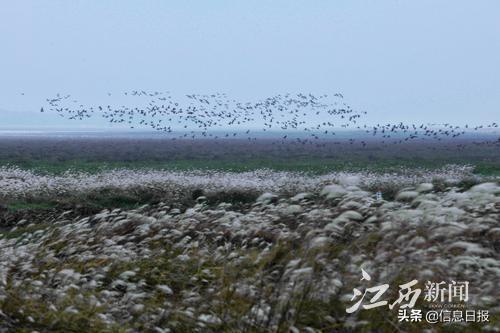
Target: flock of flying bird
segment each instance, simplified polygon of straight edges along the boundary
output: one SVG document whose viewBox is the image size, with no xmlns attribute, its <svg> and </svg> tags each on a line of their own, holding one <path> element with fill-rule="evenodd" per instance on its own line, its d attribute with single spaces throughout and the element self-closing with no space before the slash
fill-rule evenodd
<svg viewBox="0 0 500 333">
<path fill-rule="evenodd" d="M 498 128 L 498 124 L 494 122 L 486 125 L 472 126 L 455 126 L 451 124 L 405 124 L 401 122 L 393 124 L 361 125 L 360 120 L 367 112 L 355 112 L 343 99 L 343 94 L 337 93 L 331 97 L 325 94 L 318 96 L 310 93 L 280 94 L 252 102 L 243 102 L 230 98 L 224 93 L 186 95 L 175 99 L 169 92 L 134 90 L 119 96 L 120 101 L 135 99 L 135 106 L 115 106 L 116 102 L 102 105 L 86 106 L 68 95 L 57 94 L 54 98 L 46 98 L 47 106 L 40 108 L 41 112 L 56 112 L 62 117 L 74 120 L 84 120 L 99 115 L 109 122 L 115 124 L 123 124 L 131 128 L 150 128 L 158 131 L 167 132 L 172 140 L 183 139 L 209 138 L 218 139 L 243 137 L 250 141 L 254 141 L 264 133 L 269 133 L 283 143 L 287 140 L 299 144 L 314 144 L 320 146 L 330 143 L 341 144 L 338 140 L 330 140 L 338 133 L 338 129 L 352 129 L 364 134 L 346 140 L 350 144 L 360 143 L 363 147 L 369 143 L 368 137 L 375 137 L 385 144 L 401 144 L 409 141 L 431 139 L 439 141 L 454 139 L 471 132 Z M 496 140 L 485 140 L 473 143 L 477 144 L 500 145 L 500 137 Z M 458 143 L 457 147 L 462 147 L 464 143 Z"/>
</svg>

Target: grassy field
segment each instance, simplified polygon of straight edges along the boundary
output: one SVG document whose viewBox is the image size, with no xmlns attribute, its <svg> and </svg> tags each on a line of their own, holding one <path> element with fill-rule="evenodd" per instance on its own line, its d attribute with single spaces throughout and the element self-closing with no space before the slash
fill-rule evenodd
<svg viewBox="0 0 500 333">
<path fill-rule="evenodd" d="M 115 169 L 146 169 L 184 171 L 195 170 L 214 170 L 226 172 L 238 172 L 251 171 L 265 168 L 276 171 L 304 172 L 313 175 L 319 175 L 342 171 L 352 172 L 365 171 L 384 173 L 397 172 L 402 169 L 439 169 L 448 164 L 471 165 L 476 175 L 495 178 L 500 176 L 500 150 L 498 146 L 476 145 L 467 141 L 461 142 L 465 147 L 458 149 L 455 142 L 429 143 L 409 143 L 401 145 L 384 145 L 377 141 L 370 142 L 365 148 L 356 144 L 328 142 L 324 145 L 299 145 L 264 139 L 255 143 L 249 143 L 242 140 L 222 140 L 218 142 L 203 140 L 193 140 L 180 141 L 174 144 L 168 140 L 148 139 L 85 138 L 65 138 L 0 138 L 0 167 L 16 167 L 48 175 L 61 175 L 68 171 L 94 174 Z M 132 195 L 127 193 L 114 195 L 102 194 L 98 196 L 85 198 L 86 204 L 97 209 L 104 207 L 133 207 L 154 200 L 148 195 Z M 8 200 L 3 203 L 12 211 L 31 209 L 48 209 L 65 204 L 63 199 L 55 201 L 44 198 L 32 199 Z"/>
<path fill-rule="evenodd" d="M 179 170 L 203 169 L 240 172 L 265 168 L 280 171 L 301 171 L 316 174 L 323 174 L 335 171 L 352 171 L 363 170 L 388 172 L 402 168 L 440 168 L 447 164 L 470 165 L 475 167 L 475 173 L 486 176 L 500 176 L 500 147 L 497 143 L 492 145 L 480 144 L 472 140 L 433 142 L 414 142 L 394 145 L 383 144 L 379 141 L 370 141 L 366 147 L 346 141 L 337 142 L 327 141 L 317 145 L 307 145 L 264 139 L 251 143 L 239 139 L 214 141 L 204 140 L 189 140 L 173 143 L 169 140 L 153 139 L 81 138 L 44 138 L 0 138 L 0 166 L 16 166 L 24 169 L 51 174 L 60 174 L 68 170 L 94 173 L 117 168 Z"/>
<path fill-rule="evenodd" d="M 345 159 L 311 158 L 313 159 L 254 159 L 242 161 L 234 160 L 217 160 L 189 159 L 169 161 L 148 160 L 140 161 L 103 161 L 75 160 L 56 161 L 50 160 L 32 160 L 28 161 L 18 160 L 0 160 L 0 166 L 15 166 L 28 170 L 49 174 L 61 174 L 67 171 L 87 172 L 94 173 L 107 170 L 124 168 L 131 169 L 143 169 L 176 170 L 182 171 L 189 170 L 213 170 L 239 172 L 255 170 L 265 168 L 277 171 L 286 171 L 307 172 L 313 174 L 323 174 L 333 171 L 356 171 L 365 170 L 377 172 L 387 172 L 396 171 L 401 168 L 425 168 L 430 169 L 443 167 L 448 164 L 460 164 L 461 161 L 447 159 L 439 160 L 398 159 L 369 161 L 364 159 L 351 160 Z M 469 161 L 461 162 L 474 166 L 474 173 L 483 176 L 500 176 L 500 164 L 493 161 Z"/>
</svg>

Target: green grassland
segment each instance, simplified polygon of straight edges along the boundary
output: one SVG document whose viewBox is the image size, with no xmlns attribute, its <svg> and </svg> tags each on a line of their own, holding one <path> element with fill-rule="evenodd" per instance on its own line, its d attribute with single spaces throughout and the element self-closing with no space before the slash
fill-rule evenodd
<svg viewBox="0 0 500 333">
<path fill-rule="evenodd" d="M 374 160 L 360 159 L 354 160 L 344 159 L 314 158 L 304 159 L 267 159 L 263 158 L 237 161 L 239 160 L 218 159 L 212 160 L 199 159 L 167 160 L 163 161 L 153 160 L 129 161 L 108 161 L 74 160 L 57 161 L 51 160 L 0 160 L 0 166 L 13 166 L 46 174 L 61 174 L 68 171 L 85 172 L 92 173 L 121 168 L 140 169 L 175 170 L 179 171 L 196 170 L 210 170 L 239 172 L 250 171 L 265 168 L 277 171 L 286 171 L 307 172 L 313 174 L 323 174 L 334 171 L 359 171 L 364 170 L 376 172 L 389 172 L 396 171 L 401 168 L 419 168 L 436 169 L 449 164 L 460 164 L 461 161 L 447 159 L 440 160 L 436 159 L 408 159 Z M 474 173 L 483 176 L 500 176 L 500 164 L 495 161 L 462 161 L 463 163 L 474 166 Z"/>
<path fill-rule="evenodd" d="M 262 141 L 252 144 L 239 140 L 215 142 L 201 141 L 186 141 L 173 144 L 165 140 L 83 139 L 61 140 L 44 138 L 39 140 L 29 139 L 18 139 L 0 140 L 0 167 L 16 167 L 42 174 L 59 175 L 69 171 L 74 172 L 96 173 L 116 169 L 132 169 L 143 170 L 147 169 L 180 171 L 203 170 L 238 172 L 250 171 L 264 168 L 279 171 L 304 172 L 313 175 L 318 175 L 341 171 L 365 171 L 382 173 L 417 170 L 422 169 L 438 169 L 450 164 L 473 166 L 473 173 L 479 176 L 497 179 L 500 175 L 500 146 L 475 145 L 469 144 L 460 150 L 452 143 L 432 144 L 412 144 L 385 146 L 375 142 L 366 147 L 347 144 L 332 144 L 321 147 L 311 145 L 275 144 L 271 141 Z M 98 209 L 102 207 L 132 207 L 157 200 L 151 193 L 143 193 L 136 195 L 129 193 L 98 193 L 93 196 L 81 199 L 88 206 Z M 31 209 L 49 209 L 63 205 L 72 206 L 72 202 L 39 200 L 30 199 L 21 202 L 5 201 L 11 211 Z"/>
<path fill-rule="evenodd" d="M 366 147 L 359 144 L 351 144 L 347 141 L 325 141 L 320 144 L 300 144 L 263 139 L 254 143 L 236 139 L 219 141 L 199 140 L 188 140 L 172 142 L 168 140 L 99 138 L 95 139 L 76 138 L 70 139 L 59 139 L 58 138 L 0 138 L 0 166 L 14 166 L 43 173 L 58 174 L 68 171 L 87 172 L 93 173 L 118 168 L 176 170 L 181 171 L 198 169 L 240 172 L 266 168 L 278 171 L 296 171 L 323 174 L 335 171 L 356 171 L 363 170 L 381 172 L 391 172 L 402 168 L 420 168 L 433 169 L 440 168 L 448 164 L 473 165 L 475 174 L 487 176 L 500 176 L 500 144 L 479 144 L 471 140 L 437 142 L 413 142 L 402 144 L 384 144 L 378 140 L 370 141 Z"/>
</svg>

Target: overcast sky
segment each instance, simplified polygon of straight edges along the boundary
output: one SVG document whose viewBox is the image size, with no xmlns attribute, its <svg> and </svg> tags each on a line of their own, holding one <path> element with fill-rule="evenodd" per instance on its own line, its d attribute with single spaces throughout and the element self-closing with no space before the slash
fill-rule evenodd
<svg viewBox="0 0 500 333">
<path fill-rule="evenodd" d="M 0 128 L 48 128 L 101 127 L 110 126 L 99 120 L 83 123 L 69 123 L 58 117 L 38 113 L 45 99 L 59 93 L 68 93 L 90 104 L 108 91 L 114 93 L 135 89 L 171 91 L 179 94 L 221 92 L 246 100 L 286 92 L 343 93 L 347 102 L 356 109 L 368 111 L 370 122 L 423 122 L 484 123 L 500 120 L 500 1 L 419 0 L 355 1 L 234 1 L 112 1 L 2 0 L 0 14 Z"/>
</svg>

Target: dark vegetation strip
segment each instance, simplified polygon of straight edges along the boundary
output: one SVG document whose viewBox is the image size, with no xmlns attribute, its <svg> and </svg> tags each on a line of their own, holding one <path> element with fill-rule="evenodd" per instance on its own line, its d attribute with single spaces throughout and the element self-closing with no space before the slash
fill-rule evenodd
<svg viewBox="0 0 500 333">
<path fill-rule="evenodd" d="M 186 140 L 173 142 L 169 140 L 154 139 L 74 138 L 70 139 L 46 138 L 0 138 L 0 166 L 16 166 L 24 169 L 51 174 L 60 174 L 68 170 L 88 172 L 96 172 L 119 168 L 177 170 L 182 171 L 187 170 L 202 169 L 239 172 L 265 168 L 280 171 L 297 171 L 322 174 L 334 171 L 351 171 L 364 170 L 384 172 L 396 170 L 401 167 L 412 168 L 438 168 L 448 164 L 469 164 L 475 166 L 475 172 L 480 175 L 493 176 L 500 176 L 500 145 L 475 144 L 473 140 L 434 142 L 415 142 L 392 145 L 385 145 L 378 141 L 370 141 L 366 147 L 346 142 L 323 142 L 324 145 L 305 145 L 264 139 L 251 143 L 239 139 L 214 141 L 208 140 Z M 457 144 L 464 145 L 458 149 Z"/>
<path fill-rule="evenodd" d="M 209 170 L 235 172 L 251 171 L 265 168 L 277 171 L 305 172 L 314 175 L 325 174 L 334 171 L 352 171 L 395 172 L 402 168 L 417 169 L 421 168 L 432 169 L 437 169 L 449 164 L 468 164 L 474 166 L 474 173 L 483 176 L 500 176 L 500 163 L 490 161 L 458 160 L 424 160 L 398 159 L 371 161 L 363 160 L 349 161 L 341 159 L 330 159 L 313 158 L 304 160 L 274 159 L 258 159 L 242 161 L 232 160 L 204 160 L 194 159 L 190 160 L 160 161 L 151 160 L 145 161 L 101 161 L 69 160 L 65 161 L 37 160 L 24 161 L 20 160 L 0 160 L 0 166 L 11 167 L 18 167 L 22 169 L 29 170 L 44 174 L 59 175 L 69 171 L 93 173 L 123 168 L 143 170 L 147 169 L 180 171 L 201 170 Z"/>
</svg>

